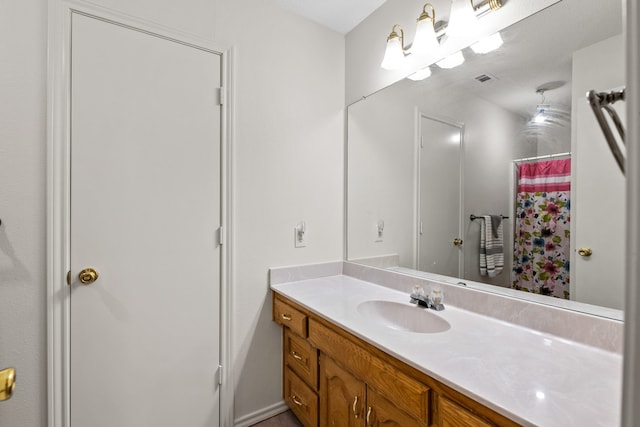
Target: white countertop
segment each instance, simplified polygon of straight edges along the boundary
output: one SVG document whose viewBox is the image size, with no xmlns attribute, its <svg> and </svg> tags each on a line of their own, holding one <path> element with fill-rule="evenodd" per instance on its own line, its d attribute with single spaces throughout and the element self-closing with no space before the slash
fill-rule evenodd
<svg viewBox="0 0 640 427">
<path fill-rule="evenodd" d="M 620 424 L 620 416 L 622 381 L 622 356 L 477 314 L 448 305 L 444 294 L 445 311 L 429 311 L 448 321 L 452 327 L 444 332 L 423 334 L 396 330 L 375 322 L 359 313 L 356 307 L 362 302 L 372 300 L 385 300 L 409 304 L 407 294 L 347 276 L 340 275 L 273 285 L 273 290 L 432 377 L 517 422 L 529 426 L 616 426 Z"/>
</svg>

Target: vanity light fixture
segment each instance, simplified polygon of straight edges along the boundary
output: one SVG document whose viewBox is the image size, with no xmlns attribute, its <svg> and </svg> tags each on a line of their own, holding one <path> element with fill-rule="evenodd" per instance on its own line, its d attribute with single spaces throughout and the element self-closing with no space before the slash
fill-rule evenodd
<svg viewBox="0 0 640 427">
<path fill-rule="evenodd" d="M 498 32 L 477 42 L 470 46 L 473 51 L 478 54 L 485 54 L 495 50 L 499 48 L 503 44 L 503 40 L 499 32 Z"/>
<path fill-rule="evenodd" d="M 405 56 L 404 37 L 404 32 L 401 26 L 396 23 L 392 28 L 391 32 L 387 38 L 387 43 L 384 57 L 381 64 L 381 68 L 388 70 L 395 70 L 401 68 L 404 63 Z M 400 30 L 400 35 L 396 32 L 396 28 Z"/>
<path fill-rule="evenodd" d="M 425 4 L 421 13 L 417 20 L 416 34 L 413 42 L 409 47 L 405 47 L 404 40 L 404 31 L 398 23 L 394 25 L 388 37 L 384 56 L 380 67 L 387 70 L 398 70 L 405 64 L 405 58 L 408 54 L 423 55 L 432 52 L 440 46 L 439 40 L 444 36 L 451 38 L 476 32 L 473 26 L 477 26 L 477 20 L 485 15 L 502 7 L 502 0 L 482 0 L 476 5 L 473 0 L 453 0 L 448 25 L 441 25 L 435 31 L 435 10 L 431 4 Z M 455 55 L 457 59 L 463 61 L 453 66 L 460 65 L 464 60 L 461 53 Z"/>
<path fill-rule="evenodd" d="M 450 69 L 458 66 L 464 63 L 465 59 L 461 51 L 459 51 L 437 62 L 436 61 L 436 65 L 444 69 Z"/>
<path fill-rule="evenodd" d="M 407 78 L 411 80 L 418 81 L 423 80 L 431 76 L 431 71 L 430 67 L 426 67 L 408 76 Z"/>
<path fill-rule="evenodd" d="M 434 29 L 435 21 L 435 10 L 430 3 L 425 4 L 421 13 L 417 20 L 416 32 L 413 43 L 411 47 L 411 53 L 418 55 L 424 54 L 435 51 L 440 46 Z"/>
</svg>

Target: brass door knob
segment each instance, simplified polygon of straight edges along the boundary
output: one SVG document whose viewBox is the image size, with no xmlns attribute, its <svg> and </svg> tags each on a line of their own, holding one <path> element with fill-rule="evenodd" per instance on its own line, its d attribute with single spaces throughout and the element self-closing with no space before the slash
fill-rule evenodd
<svg viewBox="0 0 640 427">
<path fill-rule="evenodd" d="M 585 247 L 583 247 L 578 250 L 578 254 L 583 257 L 589 257 L 591 256 L 593 252 L 591 248 Z"/>
<path fill-rule="evenodd" d="M 89 285 L 93 283 L 98 279 L 99 275 L 97 271 L 95 269 L 91 268 L 85 268 L 78 274 L 78 278 L 80 282 L 84 285 Z"/>
<path fill-rule="evenodd" d="M 453 244 L 456 246 L 461 246 L 463 244 L 463 240 L 459 238 L 455 238 L 453 241 Z"/>
<path fill-rule="evenodd" d="M 16 380 L 15 369 L 11 368 L 8 368 L 0 371 L 0 401 L 8 400 L 12 395 L 16 385 Z"/>
</svg>

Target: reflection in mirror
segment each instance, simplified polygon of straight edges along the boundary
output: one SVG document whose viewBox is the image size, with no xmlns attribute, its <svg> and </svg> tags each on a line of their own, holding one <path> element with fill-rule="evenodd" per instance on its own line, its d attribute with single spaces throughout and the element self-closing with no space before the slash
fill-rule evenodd
<svg viewBox="0 0 640 427">
<path fill-rule="evenodd" d="M 624 52 L 620 1 L 564 0 L 502 31 L 503 46 L 485 55 L 464 49 L 466 61 L 463 66 L 447 70 L 432 66 L 432 76 L 422 81 L 403 80 L 348 107 L 348 233 L 348 260 L 455 282 L 462 278 L 472 286 L 620 319 L 623 305 L 624 177 L 619 171 L 585 98 L 587 90 L 610 90 L 624 86 Z M 624 118 L 624 102 L 615 105 Z"/>
</svg>

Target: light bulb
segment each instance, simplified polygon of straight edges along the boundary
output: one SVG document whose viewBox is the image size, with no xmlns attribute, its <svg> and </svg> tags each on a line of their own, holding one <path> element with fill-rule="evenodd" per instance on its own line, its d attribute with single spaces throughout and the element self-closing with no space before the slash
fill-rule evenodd
<svg viewBox="0 0 640 427">
<path fill-rule="evenodd" d="M 391 34 L 388 38 L 385 53 L 381 66 L 383 69 L 390 70 L 395 70 L 401 68 L 404 63 L 405 56 L 404 53 L 403 44 L 400 37 L 393 30 Z"/>
<path fill-rule="evenodd" d="M 417 23 L 416 32 L 411 50 L 411 53 L 417 55 L 423 55 L 435 51 L 439 46 L 439 44 L 435 33 L 434 26 L 433 16 L 430 16 L 424 9 L 423 12 L 418 19 Z M 432 15 L 435 14 L 432 7 Z M 425 10 L 429 5 L 425 5 Z"/>
<path fill-rule="evenodd" d="M 446 31 L 446 35 L 448 39 L 457 38 L 469 38 L 477 32 L 478 22 L 471 0 L 453 0 L 448 25 Z"/>
</svg>

